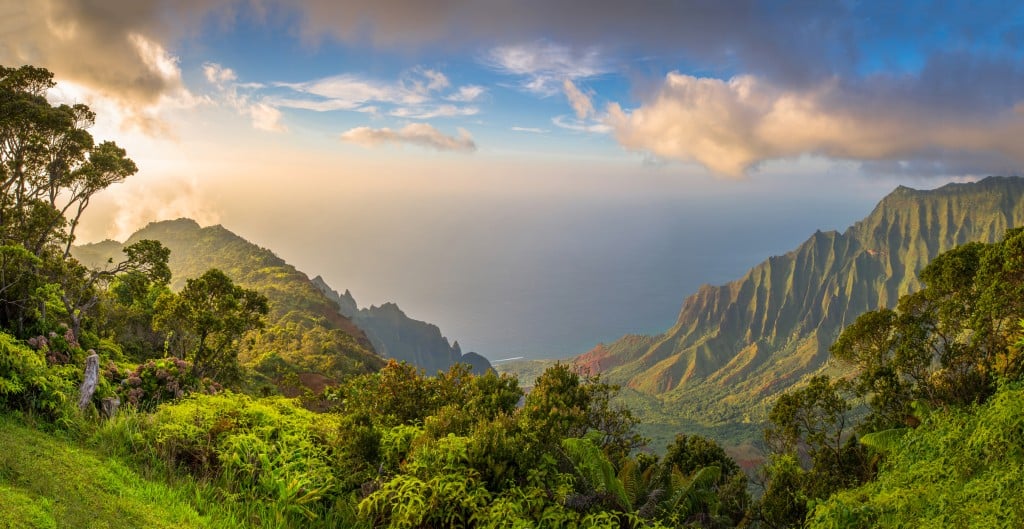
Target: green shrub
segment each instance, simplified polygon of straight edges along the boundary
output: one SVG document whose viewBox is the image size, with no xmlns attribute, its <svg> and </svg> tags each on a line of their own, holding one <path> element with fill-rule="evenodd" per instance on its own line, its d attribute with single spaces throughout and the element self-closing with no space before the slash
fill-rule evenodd
<svg viewBox="0 0 1024 529">
<path fill-rule="evenodd" d="M 149 360 L 130 371 L 122 369 L 112 362 L 108 364 L 103 374 L 105 379 L 116 388 L 117 393 L 123 403 L 131 405 L 141 410 L 154 410 L 158 404 L 179 399 L 192 392 L 203 390 L 214 394 L 221 389 L 219 385 L 208 381 L 204 384 L 192 374 L 191 365 L 186 361 L 176 358 L 164 358 L 156 360 Z"/>
<path fill-rule="evenodd" d="M 338 421 L 333 416 L 316 414 L 301 408 L 294 401 L 280 397 L 257 399 L 237 394 L 223 393 L 216 395 L 195 394 L 177 402 L 161 405 L 144 425 L 141 435 L 147 446 L 174 468 L 185 471 L 197 478 L 217 484 L 229 500 L 239 502 L 247 511 L 247 517 L 282 526 L 302 526 L 310 520 L 326 518 L 341 496 L 339 474 L 345 470 L 334 465 L 333 448 L 337 446 Z"/>
<path fill-rule="evenodd" d="M 843 491 L 816 505 L 809 519 L 811 528 L 902 527 L 1024 527 L 1024 508 L 1020 501 L 1024 494 L 1024 450 L 1020 447 L 1024 434 L 1024 390 L 1019 383 L 1001 389 L 987 403 L 970 409 L 952 409 L 934 413 L 920 426 L 901 437 L 889 452 L 876 480 L 857 488 Z"/>
<path fill-rule="evenodd" d="M 60 422 L 73 416 L 73 406 L 70 396 L 76 392 L 75 367 L 48 367 L 43 351 L 35 351 L 20 342 L 10 335 L 0 332 L 0 408 L 39 416 L 50 422 Z"/>
</svg>

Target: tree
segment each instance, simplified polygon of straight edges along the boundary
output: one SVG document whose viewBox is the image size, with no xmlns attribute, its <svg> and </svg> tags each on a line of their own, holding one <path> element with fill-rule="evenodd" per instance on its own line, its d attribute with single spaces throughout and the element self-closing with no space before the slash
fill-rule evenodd
<svg viewBox="0 0 1024 529">
<path fill-rule="evenodd" d="M 126 259 L 109 268 L 98 270 L 90 270 L 71 257 L 57 262 L 63 271 L 54 275 L 60 279 L 62 289 L 61 300 L 71 322 L 71 328 L 77 340 L 81 335 L 83 316 L 100 302 L 100 287 L 106 287 L 116 278 L 136 291 L 130 295 L 141 296 L 141 291 L 151 285 L 165 286 L 170 282 L 171 274 L 168 263 L 170 251 L 157 240 L 141 240 L 125 248 Z"/>
<path fill-rule="evenodd" d="M 773 451 L 770 463 L 763 468 L 769 483 L 756 509 L 762 521 L 770 527 L 788 527 L 800 525 L 807 512 L 806 501 L 826 498 L 835 491 L 863 483 L 872 476 L 867 450 L 858 443 L 853 435 L 854 423 L 850 415 L 853 408 L 850 382 L 843 380 L 831 380 L 828 376 L 820 375 L 811 378 L 807 386 L 781 395 L 769 413 L 769 426 L 765 431 L 766 442 Z"/>
<path fill-rule="evenodd" d="M 269 313 L 269 303 L 266 297 L 255 291 L 236 286 L 221 270 L 211 269 L 198 278 L 188 280 L 180 294 L 169 293 L 158 299 L 155 308 L 154 329 L 168 333 L 167 350 L 176 357 L 192 360 L 194 376 L 209 377 L 216 380 L 230 377 L 237 367 L 237 356 L 241 338 L 249 331 L 262 328 L 265 324 L 264 317 Z"/>
<path fill-rule="evenodd" d="M 24 334 L 37 316 L 45 319 L 45 300 L 32 289 L 26 289 L 28 276 L 42 276 L 45 281 L 62 287 L 89 290 L 92 282 L 87 269 L 68 259 L 80 219 L 95 194 L 135 173 L 138 168 L 114 142 L 96 143 L 87 129 L 95 122 L 95 114 L 85 105 L 51 105 L 45 97 L 46 91 L 54 86 L 53 74 L 45 69 L 31 66 L 11 68 L 0 66 L 0 246 L 3 257 L 0 285 L 3 325 Z M 67 311 L 77 335 L 80 324 L 81 306 L 74 303 Z M 36 259 L 28 259 L 21 249 Z"/>
<path fill-rule="evenodd" d="M 712 468 L 718 469 L 715 477 L 706 484 L 706 494 L 692 494 L 688 500 L 689 507 L 686 519 L 701 523 L 703 527 L 735 526 L 744 518 L 750 499 L 747 490 L 747 477 L 736 463 L 716 441 L 697 435 L 678 434 L 669 446 L 661 463 L 661 479 L 668 490 L 679 489 L 673 486 L 673 476 L 678 485 L 680 476 L 695 478 L 703 469 Z M 700 484 L 701 480 L 694 479 L 689 490 L 696 492 L 697 488 L 692 485 Z"/>
<path fill-rule="evenodd" d="M 856 388 L 859 394 L 868 397 L 872 410 L 866 429 L 873 431 L 915 424 L 912 403 L 921 400 L 931 408 L 982 402 L 994 393 L 998 379 L 1018 379 L 1024 372 L 1024 360 L 1010 349 L 1014 326 L 1024 313 L 1024 229 L 1007 230 L 1002 241 L 992 244 L 970 243 L 941 254 L 930 262 L 919 274 L 924 287 L 919 291 L 901 298 L 895 310 L 882 309 L 865 313 L 844 330 L 831 349 L 833 356 L 857 367 Z"/>
<path fill-rule="evenodd" d="M 95 122 L 95 114 L 84 104 L 52 106 L 45 98 L 46 90 L 54 86 L 53 74 L 45 69 L 29 66 L 10 68 L 0 66 L 0 169 L 0 224 L 4 225 L 4 242 L 17 241 L 38 256 L 49 246 L 55 244 L 66 258 L 80 218 L 95 193 L 137 172 L 137 167 L 114 142 L 102 142 L 97 146 L 87 129 Z"/>
<path fill-rule="evenodd" d="M 601 433 L 600 446 L 615 466 L 634 449 L 644 445 L 646 441 L 633 430 L 637 420 L 628 409 L 615 406 L 611 402 L 619 387 L 601 382 L 599 377 L 581 376 L 567 364 L 558 363 L 543 372 L 526 398 L 522 412 L 527 428 L 538 433 L 544 443 L 557 445 L 560 439 L 582 437 L 591 429 Z"/>
<path fill-rule="evenodd" d="M 108 274 L 102 281 L 108 288 L 97 292 L 96 327 L 101 336 L 113 338 L 136 362 L 162 355 L 164 339 L 160 332 L 153 331 L 153 322 L 156 300 L 162 295 L 170 292 L 168 285 L 171 277 L 168 261 L 171 252 L 156 240 L 142 240 L 125 248 L 124 253 L 128 256 L 127 260 L 104 271 L 94 271 L 93 274 Z"/>
</svg>

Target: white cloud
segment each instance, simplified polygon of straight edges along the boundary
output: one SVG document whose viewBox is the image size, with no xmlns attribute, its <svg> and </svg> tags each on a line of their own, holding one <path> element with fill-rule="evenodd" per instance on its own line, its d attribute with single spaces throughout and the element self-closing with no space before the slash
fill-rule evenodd
<svg viewBox="0 0 1024 529">
<path fill-rule="evenodd" d="M 181 112 L 211 102 L 208 98 L 195 95 L 178 83 L 177 88 L 160 93 L 151 100 L 124 100 L 110 97 L 99 88 L 70 81 L 58 79 L 55 86 L 47 92 L 47 98 L 54 103 L 76 104 L 81 103 L 88 105 L 98 116 L 93 133 L 99 136 L 119 136 L 135 130 L 146 136 L 177 140 L 175 128 L 172 124 Z M 143 47 L 153 68 L 162 70 L 160 75 L 180 82 L 180 72 L 177 67 L 177 59 L 158 46 L 140 38 L 137 42 Z"/>
<path fill-rule="evenodd" d="M 413 71 L 422 76 L 426 83 L 414 77 L 411 80 L 414 90 L 422 92 L 429 92 L 441 90 L 450 87 L 450 82 L 446 76 L 441 72 L 432 69 L 418 68 Z"/>
<path fill-rule="evenodd" d="M 276 83 L 277 87 L 292 90 L 292 95 L 271 97 L 266 100 L 276 106 L 325 112 L 341 110 L 375 113 L 384 112 L 393 116 L 417 119 L 427 119 L 437 117 L 454 117 L 475 115 L 480 111 L 478 107 L 453 104 L 440 104 L 440 100 L 455 103 L 468 103 L 480 97 L 484 92 L 484 88 L 474 85 L 460 86 L 453 91 L 445 93 L 451 86 L 449 79 L 440 71 L 418 67 L 409 71 L 394 82 L 386 82 L 367 78 L 353 74 L 344 74 L 298 83 Z"/>
<path fill-rule="evenodd" d="M 810 155 L 860 161 L 888 161 L 911 160 L 936 151 L 959 153 L 986 153 L 1024 164 L 1024 150 L 1017 139 L 1024 135 L 1024 116 L 1008 108 L 990 119 L 956 119 L 906 100 L 878 99 L 864 100 L 864 93 L 852 93 L 834 78 L 802 91 L 781 88 L 754 76 L 738 76 L 727 81 L 670 73 L 658 91 L 638 108 L 628 112 L 616 104 L 610 104 L 605 123 L 612 127 L 619 143 L 629 149 L 649 153 L 667 159 L 698 162 L 717 174 L 738 178 L 763 161 Z"/>
<path fill-rule="evenodd" d="M 530 127 L 512 126 L 510 130 L 518 132 L 523 132 L 541 134 L 549 132 L 548 130 L 534 127 Z"/>
<path fill-rule="evenodd" d="M 566 116 L 557 116 L 552 119 L 552 123 L 559 128 L 580 132 L 604 134 L 608 133 L 612 131 L 612 127 L 606 123 L 589 120 L 581 120 Z"/>
<path fill-rule="evenodd" d="M 370 106 L 360 106 L 361 103 L 338 99 L 308 99 L 288 97 L 272 96 L 267 96 L 263 101 L 276 107 L 290 108 L 322 112 L 336 111 L 340 110 L 363 111 L 369 109 L 375 109 L 378 107 Z"/>
<path fill-rule="evenodd" d="M 466 85 L 460 87 L 455 93 L 445 97 L 446 100 L 456 102 L 473 102 L 480 98 L 486 91 L 484 87 L 476 85 Z"/>
<path fill-rule="evenodd" d="M 216 63 L 207 62 L 203 64 L 203 73 L 208 82 L 215 86 L 222 103 L 234 109 L 238 114 L 249 117 L 253 128 L 268 132 L 287 132 L 287 128 L 282 122 L 282 114 L 273 101 L 267 98 L 259 98 L 253 93 L 264 86 L 259 83 L 238 83 L 236 73 L 231 69 Z"/>
<path fill-rule="evenodd" d="M 130 33 L 127 38 L 136 51 L 143 64 L 153 73 L 172 84 L 180 84 L 181 73 L 178 64 L 178 58 L 171 55 L 158 43 L 138 33 Z"/>
<path fill-rule="evenodd" d="M 429 119 L 439 117 L 450 117 L 471 116 L 479 113 L 479 108 L 471 106 L 462 107 L 454 105 L 441 105 L 429 107 L 400 107 L 391 111 L 388 115 L 409 119 Z"/>
<path fill-rule="evenodd" d="M 272 132 L 286 132 L 287 128 L 281 122 L 282 114 L 278 109 L 265 103 L 256 103 L 248 106 L 248 112 L 251 118 L 253 127 L 257 129 Z"/>
<path fill-rule="evenodd" d="M 414 104 L 424 101 L 422 94 L 406 90 L 399 84 L 389 85 L 378 81 L 368 80 L 352 74 L 344 74 L 301 83 L 279 83 L 278 86 L 289 88 L 299 94 L 318 96 L 324 100 L 331 102 L 337 108 L 354 108 L 366 102 L 372 101 L 393 103 Z"/>
<path fill-rule="evenodd" d="M 226 68 L 218 64 L 207 62 L 202 67 L 204 75 L 208 82 L 217 86 L 221 86 L 226 83 L 236 81 L 237 77 L 236 73 L 230 68 Z"/>
<path fill-rule="evenodd" d="M 577 116 L 581 120 L 586 119 L 594 114 L 594 108 L 589 96 L 585 94 L 569 79 L 565 79 L 563 83 L 563 89 L 567 97 Z"/>
<path fill-rule="evenodd" d="M 526 91 L 545 96 L 556 95 L 562 87 L 564 80 L 573 80 L 594 77 L 611 71 L 597 48 L 590 48 L 580 51 L 575 51 L 566 46 L 542 40 L 529 43 L 496 47 L 490 50 L 484 60 L 491 67 L 503 73 L 525 77 L 520 87 Z"/>
<path fill-rule="evenodd" d="M 389 143 L 408 144 L 431 148 L 441 151 L 472 152 L 476 150 L 476 145 L 470 134 L 464 129 L 458 128 L 458 136 L 447 136 L 429 124 L 423 123 L 412 123 L 398 130 L 387 128 L 374 129 L 369 127 L 358 127 L 349 130 L 340 135 L 343 141 L 354 143 L 369 148 Z"/>
</svg>

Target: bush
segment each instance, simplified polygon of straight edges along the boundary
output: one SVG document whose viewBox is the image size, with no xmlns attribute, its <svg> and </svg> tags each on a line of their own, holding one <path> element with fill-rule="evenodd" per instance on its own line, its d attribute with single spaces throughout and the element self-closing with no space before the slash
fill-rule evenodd
<svg viewBox="0 0 1024 529">
<path fill-rule="evenodd" d="M 191 365 L 186 361 L 176 358 L 165 358 L 157 360 L 151 360 L 139 365 L 132 371 L 123 370 L 110 362 L 104 372 L 104 378 L 111 384 L 115 386 L 122 403 L 129 404 L 141 410 L 154 410 L 160 403 L 173 401 L 200 390 L 210 393 L 217 393 L 221 389 L 220 385 L 209 381 L 203 383 L 192 374 Z"/>
<path fill-rule="evenodd" d="M 75 370 L 72 366 L 52 368 L 48 366 L 44 351 L 34 351 L 8 334 L 0 332 L 0 408 L 39 416 L 50 422 L 61 422 L 73 416 L 73 405 L 69 396 L 76 392 Z"/>
<path fill-rule="evenodd" d="M 858 488 L 842 491 L 817 504 L 809 518 L 809 528 L 897 527 L 1024 527 L 1024 508 L 1019 500 L 1024 494 L 1024 449 L 1020 446 L 1024 432 L 1024 418 L 1020 411 L 1024 403 L 1024 388 L 1018 383 L 1005 385 L 985 404 L 968 409 L 955 408 L 934 413 L 917 428 L 909 431 L 898 440 L 887 454 L 877 479 Z"/>
<path fill-rule="evenodd" d="M 160 406 L 143 428 L 142 437 L 147 445 L 176 470 L 184 470 L 199 479 L 214 482 L 226 493 L 225 498 L 237 502 L 247 509 L 246 517 L 285 526 L 304 526 L 309 520 L 325 518 L 340 497 L 339 485 L 346 469 L 333 466 L 332 448 L 338 445 L 338 424 L 333 416 L 315 414 L 299 407 L 294 401 L 278 397 L 255 400 L 247 396 L 229 393 L 215 395 L 194 394 L 175 403 Z"/>
</svg>

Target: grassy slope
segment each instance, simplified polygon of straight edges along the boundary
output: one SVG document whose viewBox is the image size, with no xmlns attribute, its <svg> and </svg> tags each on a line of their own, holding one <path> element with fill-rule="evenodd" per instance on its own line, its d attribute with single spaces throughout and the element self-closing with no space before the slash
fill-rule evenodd
<svg viewBox="0 0 1024 529">
<path fill-rule="evenodd" d="M 196 489 L 187 485 L 173 486 L 143 478 L 120 460 L 103 456 L 74 442 L 58 438 L 20 424 L 14 420 L 0 415 L 0 494 L 0 528 L 39 529 L 61 528 L 78 529 L 130 528 L 149 529 L 231 528 L 243 526 L 208 502 L 197 501 Z M 197 502 L 207 512 L 199 512 L 196 507 Z"/>
</svg>

